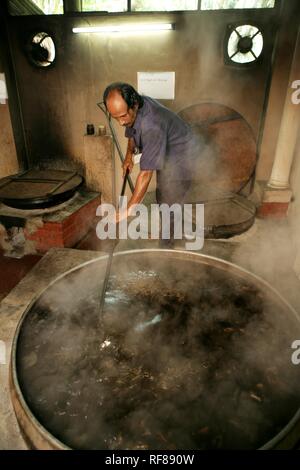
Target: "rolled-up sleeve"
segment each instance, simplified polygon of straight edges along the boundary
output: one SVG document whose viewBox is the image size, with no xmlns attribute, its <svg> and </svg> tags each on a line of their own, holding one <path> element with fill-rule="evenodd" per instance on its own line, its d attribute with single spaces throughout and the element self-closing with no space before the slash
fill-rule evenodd
<svg viewBox="0 0 300 470">
<path fill-rule="evenodd" d="M 167 130 L 165 126 L 150 125 L 147 129 L 142 129 L 142 156 L 140 162 L 140 170 L 161 170 L 164 168 L 166 155 L 167 145 Z"/>
</svg>

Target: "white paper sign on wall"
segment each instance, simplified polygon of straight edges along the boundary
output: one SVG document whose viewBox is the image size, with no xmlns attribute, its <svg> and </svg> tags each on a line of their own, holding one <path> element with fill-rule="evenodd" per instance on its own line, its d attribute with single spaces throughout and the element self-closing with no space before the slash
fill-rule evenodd
<svg viewBox="0 0 300 470">
<path fill-rule="evenodd" d="M 137 72 L 138 93 L 149 96 L 156 99 L 175 99 L 175 72 Z"/>
<path fill-rule="evenodd" d="M 5 77 L 4 73 L 0 73 L 0 102 L 1 104 L 5 104 L 6 103 L 6 99 L 8 99 L 7 89 L 6 86 Z"/>
</svg>

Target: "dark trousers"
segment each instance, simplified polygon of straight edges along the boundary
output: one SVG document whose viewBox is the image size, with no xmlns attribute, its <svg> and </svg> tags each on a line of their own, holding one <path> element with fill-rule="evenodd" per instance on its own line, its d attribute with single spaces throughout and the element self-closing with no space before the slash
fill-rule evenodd
<svg viewBox="0 0 300 470">
<path fill-rule="evenodd" d="M 158 175 L 157 179 L 156 198 L 158 204 L 166 203 L 170 206 L 175 203 L 178 204 L 183 205 L 185 196 L 187 192 L 191 186 L 192 182 L 191 180 L 169 180 Z M 171 212 L 170 217 L 170 239 L 162 239 L 162 230 L 160 230 L 160 246 L 163 248 L 172 248 L 174 245 L 174 227 L 175 223 L 174 218 L 174 213 Z"/>
</svg>

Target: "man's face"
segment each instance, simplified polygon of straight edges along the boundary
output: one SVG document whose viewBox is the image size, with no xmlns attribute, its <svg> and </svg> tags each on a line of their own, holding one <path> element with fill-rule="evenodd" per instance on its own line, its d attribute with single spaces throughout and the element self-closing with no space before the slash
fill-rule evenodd
<svg viewBox="0 0 300 470">
<path fill-rule="evenodd" d="M 137 103 L 133 108 L 128 108 L 128 105 L 117 90 L 113 90 L 108 96 L 106 102 L 106 106 L 109 113 L 113 118 L 117 120 L 120 125 L 130 127 L 134 124 L 136 118 L 138 107 Z"/>
</svg>

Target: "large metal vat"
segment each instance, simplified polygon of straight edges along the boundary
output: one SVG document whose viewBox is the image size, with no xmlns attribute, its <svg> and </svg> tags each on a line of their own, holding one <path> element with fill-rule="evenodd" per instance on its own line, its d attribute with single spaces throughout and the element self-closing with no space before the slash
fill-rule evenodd
<svg viewBox="0 0 300 470">
<path fill-rule="evenodd" d="M 299 370 L 291 361 L 293 340 L 300 338 L 300 325 L 298 315 L 274 289 L 260 278 L 228 262 L 195 253 L 163 250 L 137 250 L 115 254 L 103 317 L 99 317 L 99 303 L 107 256 L 86 263 L 58 278 L 28 307 L 17 328 L 12 349 L 10 381 L 13 405 L 22 431 L 31 447 L 41 449 L 215 449 L 289 448 L 295 446 L 300 436 L 298 421 L 300 400 Z"/>
</svg>

